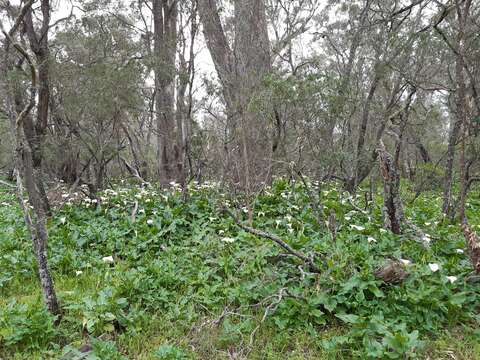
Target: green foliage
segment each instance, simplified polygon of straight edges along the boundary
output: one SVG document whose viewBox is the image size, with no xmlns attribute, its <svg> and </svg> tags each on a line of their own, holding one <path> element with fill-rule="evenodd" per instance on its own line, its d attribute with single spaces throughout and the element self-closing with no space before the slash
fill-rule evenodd
<svg viewBox="0 0 480 360">
<path fill-rule="evenodd" d="M 430 163 L 420 164 L 417 166 L 413 184 L 415 191 L 439 191 L 443 183 L 445 177 L 444 172 L 440 167 Z"/>
<path fill-rule="evenodd" d="M 154 354 L 156 358 L 163 360 L 188 360 L 189 358 L 183 351 L 175 346 L 167 344 L 163 344 L 156 350 Z"/>
<path fill-rule="evenodd" d="M 0 347 L 5 347 L 18 350 L 23 349 L 30 350 L 41 349 L 47 346 L 54 339 L 57 334 L 54 325 L 55 318 L 49 314 L 46 310 L 39 306 L 35 306 L 17 303 L 14 299 L 7 304 L 0 306 Z"/>
<path fill-rule="evenodd" d="M 69 341 L 78 340 L 83 334 L 111 336 L 115 343 L 101 343 L 106 352 L 135 358 L 139 354 L 168 359 L 187 359 L 190 355 L 184 349 L 190 349 L 181 339 L 195 344 L 193 353 L 204 351 L 205 358 L 215 358 L 219 351 L 246 346 L 252 338 L 255 356 L 277 358 L 282 355 L 282 346 L 289 347 L 293 337 L 281 338 L 280 334 L 299 334 L 315 353 L 334 357 L 341 354 L 347 358 L 416 358 L 426 352 L 433 337 L 448 328 L 464 326 L 467 332 L 478 325 L 479 288 L 463 280 L 472 271 L 468 256 L 457 249 L 464 249 L 464 241 L 458 226 L 442 222 L 440 195 L 427 192 L 405 209 L 406 216 L 432 237 L 432 245 L 426 250 L 406 231 L 402 237 L 382 230 L 381 197 L 364 212 L 363 196 L 353 197 L 332 186 L 314 190 L 320 194 L 325 214 L 335 211 L 339 227 L 335 242 L 323 223 L 319 223 L 303 185 L 280 178 L 257 197 L 253 205 L 254 227 L 277 234 L 293 247 L 307 253 L 315 253 L 320 274 L 310 273 L 296 258 L 281 256 L 282 250 L 270 241 L 258 238 L 239 230 L 232 219 L 219 211 L 220 204 L 237 209 L 240 215 L 247 216 L 241 197 L 233 199 L 211 183 L 190 186 L 190 200 L 185 203 L 177 186 L 167 190 L 151 188 L 143 189 L 122 185 L 100 194 L 98 203 L 87 200 L 77 203 L 68 203 L 49 220 L 49 256 L 64 312 L 59 330 Z M 17 348 L 53 351 L 50 343 L 60 341 L 47 314 L 32 306 L 27 296 L 37 291 L 34 262 L 28 237 L 17 219 L 21 216 L 11 197 L 5 193 L 1 195 L 11 205 L 1 208 L 0 224 L 6 235 L 0 235 L 0 260 L 4 271 L 0 304 L 23 294 L 23 299 L 3 311 L 1 319 L 9 330 L 8 336 L 2 335 L 7 354 Z M 408 259 L 408 278 L 399 285 L 388 285 L 374 277 L 374 272 L 387 258 Z M 472 198 L 467 207 L 470 216 L 480 209 L 480 203 Z M 214 331 L 213 339 L 197 340 L 197 332 Z M 23 321 L 29 310 L 38 317 L 36 322 Z M 265 348 L 263 336 L 270 336 L 275 343 Z M 138 206 L 134 222 L 131 216 L 136 202 Z M 439 271 L 431 271 L 431 263 L 439 264 Z M 473 226 L 477 226 L 478 218 L 471 216 Z M 15 336 L 16 327 L 23 330 Z"/>
</svg>

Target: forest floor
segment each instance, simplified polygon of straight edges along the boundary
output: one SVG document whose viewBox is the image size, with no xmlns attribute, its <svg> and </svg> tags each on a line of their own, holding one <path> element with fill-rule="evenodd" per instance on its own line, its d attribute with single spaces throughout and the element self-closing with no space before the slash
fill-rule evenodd
<svg viewBox="0 0 480 360">
<path fill-rule="evenodd" d="M 254 201 L 253 227 L 277 235 L 295 249 L 314 256 L 320 273 L 313 273 L 296 257 L 286 256 L 276 243 L 241 230 L 221 208 L 239 209 L 238 214 L 246 224 L 247 209 L 241 207 L 241 200 L 220 191 L 214 184 L 191 185 L 189 201 L 184 202 L 177 186 L 164 190 L 121 184 L 100 194 L 97 200 L 75 198 L 75 194 L 60 196 L 67 204 L 56 209 L 49 221 L 49 260 L 63 314 L 59 325 L 43 308 L 31 243 L 22 221 L 23 217 L 11 189 L 0 188 L 0 359 L 83 359 L 80 349 L 89 351 L 87 359 L 393 359 L 480 359 L 480 285 L 464 281 L 472 271 L 460 227 L 441 216 L 441 193 L 435 191 L 424 193 L 412 203 L 413 194 L 406 183 L 403 188 L 406 217 L 424 231 L 430 246 L 425 248 L 408 229 L 400 237 L 382 229 L 381 194 L 367 207 L 363 191 L 353 198 L 332 185 L 319 189 L 313 184 L 313 191 L 320 196 L 323 209 L 315 211 L 307 191 L 299 183 L 277 180 L 272 187 L 265 189 Z M 409 276 L 399 284 L 384 284 L 373 273 L 389 259 L 397 259 Z M 473 228 L 478 232 L 480 227 L 480 201 L 478 192 L 473 192 L 467 204 L 467 212 Z M 332 211 L 336 214 L 337 236 L 334 240 L 325 222 Z"/>
</svg>

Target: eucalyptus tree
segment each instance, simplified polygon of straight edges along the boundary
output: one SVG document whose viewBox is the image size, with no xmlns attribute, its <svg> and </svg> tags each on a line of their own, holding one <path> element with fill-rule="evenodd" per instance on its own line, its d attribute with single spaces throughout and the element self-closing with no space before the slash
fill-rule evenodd
<svg viewBox="0 0 480 360">
<path fill-rule="evenodd" d="M 259 184 L 263 181 L 268 181 L 271 175 L 272 141 L 270 125 L 274 116 L 273 110 L 268 108 L 260 113 L 254 110 L 253 99 L 262 92 L 262 82 L 272 69 L 272 64 L 265 5 L 264 1 L 250 0 L 233 2 L 233 33 L 226 33 L 220 10 L 220 2 L 215 0 L 199 0 L 199 12 L 207 45 L 213 60 L 222 89 L 223 100 L 225 104 L 227 117 L 227 138 L 224 143 L 225 155 L 227 159 L 227 172 L 233 182 L 249 193 Z"/>
<path fill-rule="evenodd" d="M 12 134 L 15 140 L 15 170 L 17 182 L 17 192 L 19 203 L 23 210 L 25 222 L 31 236 L 38 269 L 39 278 L 46 307 L 52 314 L 60 315 L 60 308 L 58 303 L 53 281 L 48 265 L 47 249 L 48 233 L 46 221 L 48 205 L 42 181 L 43 181 L 41 166 L 43 158 L 43 137 L 47 124 L 48 108 L 48 98 L 49 74 L 48 40 L 44 42 L 44 38 L 48 39 L 48 33 L 50 29 L 50 4 L 48 0 L 41 0 L 41 9 L 42 17 L 40 29 L 36 28 L 33 22 L 33 0 L 24 3 L 17 10 L 7 3 L 8 15 L 15 21 L 8 32 L 0 21 L 0 29 L 4 35 L 4 65 L 3 69 L 5 94 L 7 98 L 7 109 L 10 118 Z M 28 44 L 35 55 L 35 59 L 31 54 L 23 37 L 25 31 L 28 35 L 29 40 Z M 28 195 L 28 202 L 23 200 L 24 186 Z M 12 78 L 12 71 L 16 71 L 19 78 Z M 32 117 L 34 109 L 37 115 L 35 122 Z M 10 56 L 14 56 L 14 65 L 12 66 Z M 23 27 L 22 32 L 18 34 L 19 27 Z M 14 49 L 15 55 L 9 53 Z M 43 103 L 47 98 L 47 104 Z"/>
<path fill-rule="evenodd" d="M 134 163 L 138 166 L 142 163 L 137 136 L 138 121 L 144 106 L 141 92 L 145 77 L 145 69 L 139 61 L 139 45 L 126 26 L 118 19 L 100 14 L 88 14 L 82 18 L 69 22 L 63 30 L 57 33 L 55 41 L 56 52 L 52 90 L 54 94 L 53 105 L 55 126 L 51 133 L 56 158 L 63 159 L 56 168 L 58 174 L 66 180 L 74 181 L 76 177 L 81 177 L 83 182 L 89 185 L 93 192 L 104 188 L 109 165 L 113 173 L 111 164 L 121 159 L 121 152 L 130 144 Z M 121 160 L 117 165 L 117 172 L 123 165 Z"/>
</svg>

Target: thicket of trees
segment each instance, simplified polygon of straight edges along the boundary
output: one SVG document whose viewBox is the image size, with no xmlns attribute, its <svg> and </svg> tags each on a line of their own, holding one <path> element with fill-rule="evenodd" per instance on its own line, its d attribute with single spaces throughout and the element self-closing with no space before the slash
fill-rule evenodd
<svg viewBox="0 0 480 360">
<path fill-rule="evenodd" d="M 108 185 L 112 179 L 130 177 L 137 181 L 185 184 L 193 180 L 214 179 L 250 198 L 277 175 L 304 176 L 320 181 L 338 181 L 352 194 L 362 185 L 384 181 L 386 223 L 395 232 L 400 231 L 398 224 L 403 221 L 398 189 L 401 176 L 411 180 L 418 194 L 430 188 L 443 189 L 443 213 L 465 223 L 465 199 L 473 183 L 479 179 L 480 83 L 480 4 L 472 0 L 375 0 L 341 1 L 300 0 L 171 0 L 99 1 L 79 0 L 71 3 L 43 0 L 1 1 L 0 123 L 1 135 L 0 165 L 5 174 L 16 181 L 21 204 L 24 187 L 32 209 L 24 206 L 25 218 L 33 237 L 46 304 L 53 313 L 59 311 L 47 265 L 45 247 L 48 235 L 45 223 L 50 211 L 47 195 L 49 186 L 61 179 L 72 189 L 86 183 L 91 196 Z"/>
</svg>

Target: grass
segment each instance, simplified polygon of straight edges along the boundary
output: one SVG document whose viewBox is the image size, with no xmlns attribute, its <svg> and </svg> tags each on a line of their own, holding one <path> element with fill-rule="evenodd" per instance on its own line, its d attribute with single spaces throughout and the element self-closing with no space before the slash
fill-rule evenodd
<svg viewBox="0 0 480 360">
<path fill-rule="evenodd" d="M 254 201 L 254 227 L 277 234 L 296 249 L 315 254 L 322 274 L 312 274 L 295 259 L 278 256 L 282 252 L 273 244 L 239 230 L 231 218 L 218 212 L 221 204 L 242 210 L 242 199 L 232 199 L 212 184 L 192 186 L 190 200 L 184 203 L 178 190 L 141 189 L 123 185 L 99 195 L 99 204 L 89 200 L 73 201 L 54 213 L 48 224 L 50 236 L 49 258 L 64 316 L 59 325 L 44 311 L 31 246 L 13 195 L 5 189 L 0 191 L 0 268 L 0 359 L 56 359 L 90 342 L 98 359 L 344 359 L 361 358 L 480 359 L 479 330 L 480 287 L 463 281 L 471 271 L 468 256 L 457 251 L 465 246 L 457 224 L 447 223 L 440 214 L 440 194 L 435 192 L 426 193 L 406 208 L 407 216 L 433 238 L 431 248 L 424 249 L 408 231 L 398 236 L 382 230 L 381 197 L 363 213 L 362 197 L 347 200 L 348 195 L 332 186 L 320 192 L 326 215 L 335 210 L 339 227 L 336 242 L 309 205 L 308 193 L 298 184 L 279 180 Z M 413 263 L 408 268 L 410 275 L 401 285 L 385 285 L 372 274 L 387 258 L 408 259 Z M 469 218 L 476 230 L 480 222 L 478 194 L 472 194 L 468 208 Z M 439 263 L 440 271 L 431 272 L 430 263 Z M 106 263 L 101 258 L 113 255 L 114 264 Z M 451 284 L 446 276 L 455 276 L 459 279 Z M 133 222 L 132 215 L 136 202 L 139 206 Z M 405 185 L 404 199 L 412 197 Z"/>
</svg>

